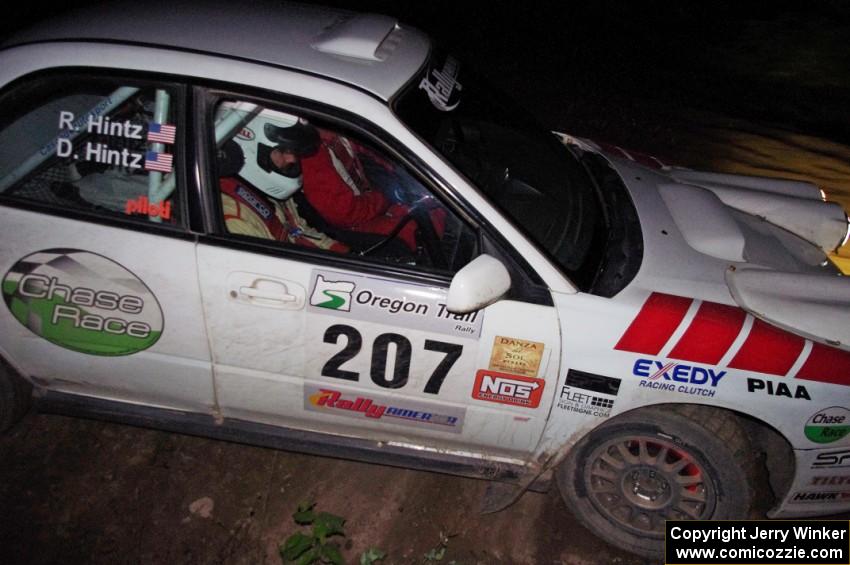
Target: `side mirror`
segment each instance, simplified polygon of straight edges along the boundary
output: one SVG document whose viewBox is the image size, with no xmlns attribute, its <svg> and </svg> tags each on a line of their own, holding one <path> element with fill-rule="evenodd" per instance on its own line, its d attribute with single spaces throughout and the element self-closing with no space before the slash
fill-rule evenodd
<svg viewBox="0 0 850 565">
<path fill-rule="evenodd" d="M 511 283 L 510 274 L 501 261 L 489 255 L 483 254 L 469 263 L 454 275 L 449 288 L 447 300 L 447 311 L 460 314 L 475 311 L 495 302 L 505 294 L 510 289 Z"/>
</svg>

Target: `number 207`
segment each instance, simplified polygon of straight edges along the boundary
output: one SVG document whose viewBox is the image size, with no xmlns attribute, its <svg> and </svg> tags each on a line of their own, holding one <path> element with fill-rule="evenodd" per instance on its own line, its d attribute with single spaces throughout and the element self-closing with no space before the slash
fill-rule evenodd
<svg viewBox="0 0 850 565">
<path fill-rule="evenodd" d="M 395 389 L 403 387 L 408 383 L 412 351 L 412 345 L 406 337 L 395 333 L 385 333 L 377 336 L 372 345 L 370 375 L 372 380 L 376 385 L 386 388 Z M 351 381 L 359 381 L 360 373 L 340 368 L 344 363 L 354 358 L 362 350 L 363 340 L 359 331 L 351 326 L 337 324 L 329 327 L 324 334 L 324 343 L 338 344 L 341 336 L 347 339 L 344 348 L 331 357 L 323 366 L 321 375 Z M 436 367 L 427 382 L 424 393 L 438 394 L 446 376 L 463 351 L 463 346 L 429 339 L 424 344 L 424 350 L 443 353 L 444 357 Z M 389 344 L 395 345 L 395 357 L 392 375 L 387 374 Z"/>
</svg>

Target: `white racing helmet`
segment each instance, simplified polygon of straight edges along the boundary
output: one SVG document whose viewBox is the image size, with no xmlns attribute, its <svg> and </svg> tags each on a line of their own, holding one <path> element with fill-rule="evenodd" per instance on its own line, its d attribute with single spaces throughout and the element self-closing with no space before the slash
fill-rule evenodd
<svg viewBox="0 0 850 565">
<path fill-rule="evenodd" d="M 312 155 L 318 150 L 320 140 L 317 130 L 304 120 L 292 115 L 272 110 L 264 109 L 240 129 L 232 139 L 242 148 L 245 157 L 243 166 L 238 174 L 255 187 L 275 199 L 286 199 L 302 187 L 302 179 L 300 158 Z M 292 153 L 298 158 L 295 162 L 283 167 L 277 167 L 272 159 L 272 152 L 276 149 Z M 243 104 L 222 104 L 222 110 L 231 112 L 242 113 L 246 117 L 251 113 Z"/>
</svg>

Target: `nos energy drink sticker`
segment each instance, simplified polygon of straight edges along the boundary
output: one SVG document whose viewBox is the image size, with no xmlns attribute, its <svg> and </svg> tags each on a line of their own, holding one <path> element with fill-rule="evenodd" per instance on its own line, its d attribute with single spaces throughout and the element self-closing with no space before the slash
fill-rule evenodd
<svg viewBox="0 0 850 565">
<path fill-rule="evenodd" d="M 82 353 L 107 356 L 129 355 L 151 347 L 161 336 L 163 329 L 163 315 L 159 304 L 152 292 L 137 276 L 119 264 L 101 255 L 74 249 L 48 249 L 34 253 L 19 260 L 4 277 L 2 287 L 4 301 L 14 317 L 35 334 L 59 346 Z"/>
<path fill-rule="evenodd" d="M 317 270 L 313 272 L 308 309 L 312 312 L 420 330 L 478 339 L 480 335 L 484 314 L 483 310 L 462 314 L 452 314 L 446 308 L 446 291 L 438 288 L 334 272 Z"/>
</svg>

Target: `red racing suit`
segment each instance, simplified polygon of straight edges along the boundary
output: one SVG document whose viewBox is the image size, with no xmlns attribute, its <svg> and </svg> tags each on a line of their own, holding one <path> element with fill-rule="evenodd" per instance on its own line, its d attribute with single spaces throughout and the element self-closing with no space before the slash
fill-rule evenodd
<svg viewBox="0 0 850 565">
<path fill-rule="evenodd" d="M 373 154 L 373 159 L 382 162 L 381 158 L 370 151 L 346 138 L 325 130 L 320 130 L 321 146 L 315 155 L 302 159 L 303 193 L 309 203 L 328 224 L 337 228 L 360 232 L 389 235 L 409 210 L 405 205 L 393 204 L 378 190 L 373 190 L 357 154 Z M 411 251 L 416 249 L 416 222 L 407 223 L 398 236 Z"/>
</svg>

